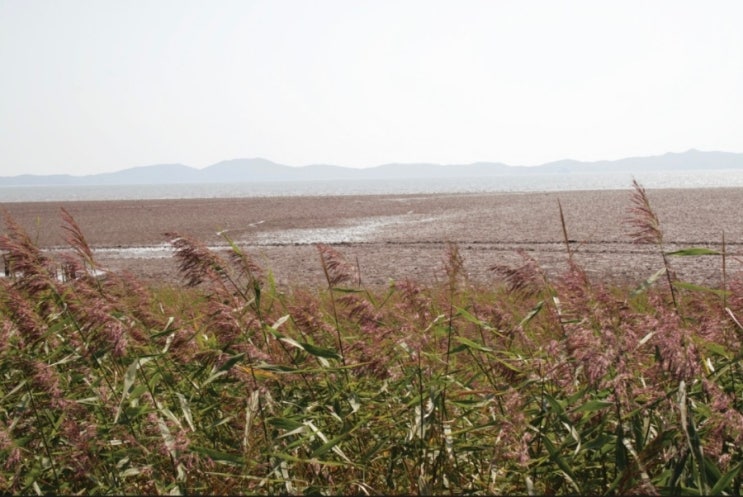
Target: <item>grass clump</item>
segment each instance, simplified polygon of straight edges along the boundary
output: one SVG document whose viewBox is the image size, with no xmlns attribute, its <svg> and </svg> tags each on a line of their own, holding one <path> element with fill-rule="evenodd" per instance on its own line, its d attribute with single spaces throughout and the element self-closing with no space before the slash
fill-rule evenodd
<svg viewBox="0 0 743 497">
<path fill-rule="evenodd" d="M 10 218 L 0 245 L 12 270 L 0 286 L 0 491 L 17 493 L 414 494 L 450 493 L 511 494 L 740 493 L 743 433 L 740 313 L 743 309 L 743 282 L 726 274 L 724 290 L 700 288 L 668 277 L 665 285 L 656 286 L 652 277 L 637 288 L 617 287 L 589 280 L 568 251 L 568 271 L 551 280 L 525 252 L 522 267 L 494 266 L 492 286 L 471 285 L 456 245 L 449 245 L 442 265 L 447 277 L 432 286 L 406 279 L 383 289 L 364 289 L 354 269 L 334 247 L 318 245 L 318 256 L 328 285 L 321 289 L 291 288 L 280 292 L 247 253 L 229 240 L 227 254 L 216 252 L 184 234 L 168 233 L 184 278 L 184 287 L 148 286 L 125 274 L 107 273 L 104 279 L 78 225 L 63 211 L 71 252 L 63 257 L 64 277 L 58 277 L 59 261 L 51 261 Z M 693 248 L 673 254 L 664 253 L 660 228 L 644 191 L 637 184 L 634 198 L 638 241 L 658 244 L 662 274 L 671 274 L 671 256 L 712 255 Z M 566 241 L 567 226 L 559 208 Z"/>
</svg>

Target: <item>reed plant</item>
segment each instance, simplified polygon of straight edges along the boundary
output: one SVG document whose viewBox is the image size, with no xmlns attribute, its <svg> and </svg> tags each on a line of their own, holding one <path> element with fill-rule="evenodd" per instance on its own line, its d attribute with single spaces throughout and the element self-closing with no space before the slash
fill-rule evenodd
<svg viewBox="0 0 743 497">
<path fill-rule="evenodd" d="M 0 247 L 11 267 L 0 286 L 0 491 L 9 493 L 156 494 L 638 494 L 740 494 L 743 463 L 743 383 L 740 316 L 743 311 L 743 280 L 730 271 L 725 254 L 693 247 L 668 253 L 647 193 L 636 183 L 631 199 L 635 240 L 658 245 L 660 272 L 633 288 L 590 279 L 574 259 L 569 243 L 569 226 L 559 205 L 568 263 L 566 272 L 551 279 L 526 252 L 521 267 L 493 266 L 490 286 L 470 283 L 465 262 L 454 243 L 447 247 L 439 283 L 424 285 L 410 278 L 382 288 L 363 288 L 358 270 L 336 247 L 318 245 L 319 262 L 326 278 L 326 288 L 277 288 L 270 273 L 258 266 L 248 252 L 227 238 L 224 251 L 214 251 L 186 234 L 168 233 L 184 282 L 182 286 L 144 284 L 129 274 L 102 271 L 73 216 L 61 212 L 70 250 L 53 261 L 10 217 Z M 704 288 L 672 278 L 671 260 L 674 255 L 720 257 L 724 275 L 724 288 Z M 655 284 L 662 273 L 668 275 L 665 286 Z"/>
</svg>

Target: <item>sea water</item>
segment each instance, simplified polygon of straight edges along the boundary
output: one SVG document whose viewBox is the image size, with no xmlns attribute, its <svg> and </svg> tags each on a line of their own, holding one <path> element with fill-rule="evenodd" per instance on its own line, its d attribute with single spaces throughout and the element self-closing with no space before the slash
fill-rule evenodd
<svg viewBox="0 0 743 497">
<path fill-rule="evenodd" d="M 503 192 L 534 192 L 630 189 L 633 177 L 647 189 L 743 187 L 743 170 L 705 170 L 697 171 L 630 173 L 508 174 L 485 177 L 438 178 L 418 178 L 387 180 L 375 179 L 353 180 L 266 182 L 244 183 L 223 183 L 151 185 L 63 186 L 30 186 L 0 187 L 0 202 L 112 200 L 203 198 L 243 198 L 247 197 L 406 194 L 484 193 Z"/>
</svg>

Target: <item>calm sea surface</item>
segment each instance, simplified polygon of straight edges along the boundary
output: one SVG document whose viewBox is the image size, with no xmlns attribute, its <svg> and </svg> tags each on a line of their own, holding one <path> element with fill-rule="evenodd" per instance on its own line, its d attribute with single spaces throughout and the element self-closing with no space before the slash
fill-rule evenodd
<svg viewBox="0 0 743 497">
<path fill-rule="evenodd" d="M 502 175 L 504 176 L 434 179 L 309 181 L 215 184 L 145 185 L 15 187 L 0 187 L 0 202 L 108 200 L 265 197 L 276 196 L 322 196 L 345 195 L 456 193 L 524 192 L 624 189 L 630 188 L 633 176 L 647 189 L 666 188 L 696 188 L 743 187 L 743 170 L 708 170 L 707 171 L 653 172 L 635 174 L 623 173 L 555 174 Z"/>
</svg>

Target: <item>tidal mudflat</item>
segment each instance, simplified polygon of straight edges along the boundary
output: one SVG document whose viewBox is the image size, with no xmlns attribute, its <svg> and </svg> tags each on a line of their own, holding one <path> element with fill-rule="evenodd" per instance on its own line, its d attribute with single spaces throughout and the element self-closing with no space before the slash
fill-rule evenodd
<svg viewBox="0 0 743 497">
<path fill-rule="evenodd" d="M 631 243 L 628 225 L 631 191 L 627 190 L 524 193 L 347 196 L 111 201 L 0 203 L 0 209 L 21 224 L 41 247 L 52 250 L 65 247 L 60 211 L 61 206 L 70 212 L 80 225 L 101 264 L 111 269 L 125 269 L 146 280 L 176 281 L 178 277 L 165 232 L 176 232 L 191 235 L 213 248 L 225 246 L 225 235 L 240 245 L 263 267 L 272 270 L 279 284 L 312 286 L 324 282 L 315 243 L 334 244 L 358 269 L 363 284 L 377 286 L 405 278 L 426 282 L 443 277 L 442 263 L 447 243 L 457 243 L 464 259 L 466 272 L 473 281 L 484 282 L 493 277 L 488 268 L 496 264 L 518 264 L 520 249 L 537 260 L 546 271 L 557 273 L 564 269 L 568 256 L 557 202 L 562 206 L 571 252 L 592 278 L 639 282 L 663 266 L 656 248 Z M 739 214 L 743 199 L 743 189 L 736 188 L 648 190 L 649 198 L 660 219 L 667 251 L 693 246 L 720 250 L 724 231 L 730 271 L 738 271 L 743 253 L 743 222 Z M 687 281 L 716 286 L 722 277 L 719 257 L 695 257 L 673 260 L 680 277 Z"/>
</svg>

